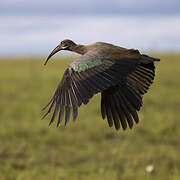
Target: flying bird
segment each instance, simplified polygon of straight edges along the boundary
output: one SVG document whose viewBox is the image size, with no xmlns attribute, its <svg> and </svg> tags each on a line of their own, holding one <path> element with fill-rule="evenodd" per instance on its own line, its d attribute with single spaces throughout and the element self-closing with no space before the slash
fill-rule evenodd
<svg viewBox="0 0 180 180">
<path fill-rule="evenodd" d="M 56 116 L 58 115 L 57 126 L 58 128 L 65 115 L 65 125 L 67 124 L 71 116 L 73 120 L 77 120 L 78 109 L 82 104 L 86 105 L 93 96 L 98 93 L 101 93 L 101 113 L 103 119 L 107 118 L 108 123 L 110 127 L 115 126 L 116 130 L 120 130 L 121 126 L 124 131 L 127 127 L 132 128 L 134 123 L 139 123 L 139 118 L 137 112 L 141 109 L 143 95 L 146 93 L 153 81 L 155 74 L 155 70 L 154 61 L 160 61 L 160 59 L 155 58 L 142 54 L 138 50 L 132 49 L 128 49 L 102 42 L 98 42 L 88 45 L 80 45 L 75 43 L 71 40 L 63 40 L 50 54 L 46 60 L 45 65 L 53 55 L 62 50 L 68 50 L 82 55 L 70 63 L 65 71 L 63 76 L 53 96 L 47 105 L 43 109 L 49 108 L 42 119 L 44 118 L 54 109 L 50 122 L 50 124 L 54 122 Z"/>
</svg>

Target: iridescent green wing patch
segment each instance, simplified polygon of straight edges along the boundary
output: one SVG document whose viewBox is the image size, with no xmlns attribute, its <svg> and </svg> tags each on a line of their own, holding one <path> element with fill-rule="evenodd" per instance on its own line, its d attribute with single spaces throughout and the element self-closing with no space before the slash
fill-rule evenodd
<svg viewBox="0 0 180 180">
<path fill-rule="evenodd" d="M 71 65 L 73 69 L 77 72 L 80 72 L 85 71 L 94 67 L 104 64 L 111 66 L 113 63 L 112 61 L 107 60 L 103 60 L 99 57 L 92 57 L 83 61 L 77 61 L 72 64 Z"/>
</svg>

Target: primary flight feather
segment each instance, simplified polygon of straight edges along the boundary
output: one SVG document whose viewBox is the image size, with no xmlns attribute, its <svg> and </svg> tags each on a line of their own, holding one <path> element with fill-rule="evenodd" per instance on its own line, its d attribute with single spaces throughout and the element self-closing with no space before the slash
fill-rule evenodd
<svg viewBox="0 0 180 180">
<path fill-rule="evenodd" d="M 62 79 L 55 92 L 52 98 L 49 102 L 43 109 L 49 108 L 47 112 L 43 117 L 44 118 L 54 109 L 54 111 L 50 121 L 50 125 L 54 121 L 57 115 L 58 115 L 57 127 L 65 117 L 65 124 L 67 124 L 72 114 L 73 120 L 76 120 L 78 113 L 78 108 L 83 104 L 87 104 L 94 94 L 101 93 L 101 113 L 103 119 L 107 118 L 110 127 L 115 126 L 116 130 L 120 129 L 121 126 L 124 131 L 128 126 L 132 129 L 134 122 L 138 123 L 139 121 L 137 111 L 139 111 L 142 105 L 142 98 L 149 88 L 153 81 L 155 74 L 155 70 L 154 61 L 159 61 L 159 59 L 150 57 L 139 52 L 138 50 L 122 48 L 108 43 L 98 42 L 88 45 L 78 45 L 70 40 L 63 40 L 49 55 L 45 63 L 45 65 L 53 55 L 61 50 L 68 50 L 83 55 L 78 58 L 69 64 L 63 75 Z"/>
</svg>

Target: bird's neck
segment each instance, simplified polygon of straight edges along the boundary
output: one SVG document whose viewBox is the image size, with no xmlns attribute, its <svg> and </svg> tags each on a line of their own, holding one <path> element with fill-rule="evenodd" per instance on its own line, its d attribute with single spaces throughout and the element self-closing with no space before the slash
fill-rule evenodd
<svg viewBox="0 0 180 180">
<path fill-rule="evenodd" d="M 87 51 L 86 47 L 83 45 L 75 45 L 77 46 L 73 47 L 72 51 L 82 55 L 86 53 Z"/>
</svg>

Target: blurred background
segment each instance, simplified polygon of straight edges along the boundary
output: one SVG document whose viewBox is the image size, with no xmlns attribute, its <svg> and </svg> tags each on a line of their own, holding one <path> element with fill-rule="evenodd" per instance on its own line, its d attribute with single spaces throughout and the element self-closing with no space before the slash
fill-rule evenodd
<svg viewBox="0 0 180 180">
<path fill-rule="evenodd" d="M 78 43 L 87 44 L 97 41 L 104 41 L 130 48 L 137 48 L 144 51 L 161 51 L 165 52 L 170 51 L 179 51 L 180 47 L 180 2 L 177 0 L 158 0 L 160 1 L 153 0 L 146 2 L 142 0 L 135 1 L 129 0 L 121 0 L 123 1 L 114 0 L 105 2 L 100 0 L 101 1 L 79 0 L 75 1 L 71 0 L 64 1 L 54 0 L 51 1 L 43 0 L 36 1 L 36 0 L 27 1 L 23 0 L 2 0 L 0 3 L 0 54 L 9 56 L 20 55 L 38 55 L 47 54 L 49 50 L 62 40 L 67 38 L 72 39 Z"/>
<path fill-rule="evenodd" d="M 180 0 L 153 0 L 149 1 L 139 0 L 113 0 L 109 1 L 81 0 L 68 0 L 64 1 L 53 0 L 49 1 L 35 0 L 28 1 L 22 0 L 0 0 L 0 7 L 0 179 L 16 179 L 21 180 L 36 179 L 89 180 L 93 179 L 102 180 L 118 180 L 147 179 L 180 180 L 180 174 L 180 121 L 179 117 L 180 99 L 180 80 Z M 141 121 L 130 130 L 116 132 L 114 128 L 109 128 L 107 122 L 102 120 L 100 113 L 100 96 L 96 95 L 87 106 L 82 106 L 79 111 L 79 116 L 75 123 L 71 122 L 65 128 L 63 123 L 60 128 L 56 128 L 55 124 L 48 128 L 49 118 L 40 121 L 43 114 L 40 109 L 50 100 L 69 62 L 75 58 L 75 53 L 61 52 L 50 61 L 46 67 L 43 66 L 45 59 L 51 50 L 63 39 L 71 39 L 79 44 L 88 44 L 98 41 L 108 42 L 122 47 L 139 49 L 141 52 L 161 59 L 161 62 L 156 63 L 156 76 L 153 84 L 148 92 L 144 97 L 144 105 L 139 113 Z"/>
</svg>

